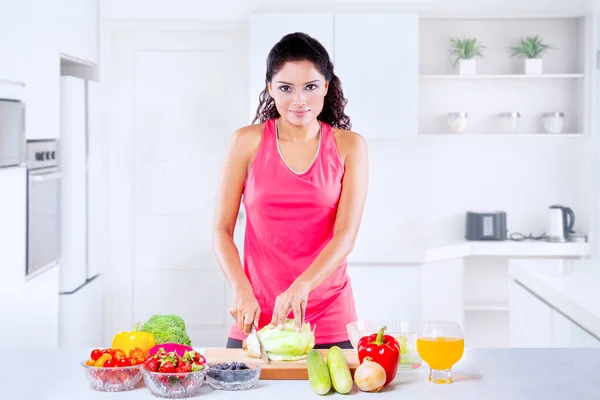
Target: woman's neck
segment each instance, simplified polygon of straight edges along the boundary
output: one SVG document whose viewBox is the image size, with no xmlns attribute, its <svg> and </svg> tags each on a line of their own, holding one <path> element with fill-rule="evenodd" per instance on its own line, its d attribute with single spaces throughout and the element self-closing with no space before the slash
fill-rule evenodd
<svg viewBox="0 0 600 400">
<path fill-rule="evenodd" d="M 293 125 L 281 117 L 276 120 L 277 128 L 278 138 L 294 142 L 303 142 L 312 140 L 318 137 L 320 130 L 320 122 L 316 119 L 305 125 Z"/>
</svg>

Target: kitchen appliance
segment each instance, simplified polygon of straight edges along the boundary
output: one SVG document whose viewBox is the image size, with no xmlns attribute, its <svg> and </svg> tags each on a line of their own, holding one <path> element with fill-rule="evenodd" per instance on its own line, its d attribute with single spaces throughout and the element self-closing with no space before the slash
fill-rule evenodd
<svg viewBox="0 0 600 400">
<path fill-rule="evenodd" d="M 17 100 L 0 99 L 0 167 L 22 166 L 24 162 L 25 152 L 25 104 Z"/>
<path fill-rule="evenodd" d="M 26 147 L 26 162 L 28 173 L 27 218 L 27 258 L 25 275 L 30 276 L 40 273 L 55 266 L 59 260 L 60 248 L 60 194 L 62 173 L 59 167 L 59 145 L 57 140 L 29 140 Z"/>
<path fill-rule="evenodd" d="M 59 347 L 83 348 L 88 347 L 97 347 L 99 343 L 103 343 L 103 293 L 101 273 L 90 265 L 88 258 L 88 177 L 87 167 L 89 127 L 93 124 L 87 116 L 95 114 L 90 110 L 90 104 L 96 104 L 87 100 L 96 91 L 84 80 L 70 76 L 62 76 L 61 81 L 61 148 L 60 167 L 64 174 L 61 193 L 61 254 L 59 264 Z"/>
<path fill-rule="evenodd" d="M 560 205 L 553 205 L 549 207 L 548 222 L 548 230 L 546 233 L 546 240 L 549 242 L 566 242 L 570 234 L 575 232 L 572 230 L 575 220 L 575 216 L 573 211 L 571 208 Z"/>
<path fill-rule="evenodd" d="M 472 212 L 466 212 L 466 239 L 471 241 L 482 240 L 495 240 L 499 241 L 506 240 L 507 236 L 507 231 L 506 212 L 500 211 L 486 213 Z"/>
</svg>

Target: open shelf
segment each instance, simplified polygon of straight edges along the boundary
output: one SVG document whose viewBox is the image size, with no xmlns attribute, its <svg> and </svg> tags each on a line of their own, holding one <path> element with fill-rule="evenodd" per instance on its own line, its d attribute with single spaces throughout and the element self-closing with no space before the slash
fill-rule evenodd
<svg viewBox="0 0 600 400">
<path fill-rule="evenodd" d="M 537 75 L 515 74 L 488 74 L 470 75 L 448 74 L 421 74 L 420 79 L 462 79 L 466 80 L 479 79 L 583 79 L 586 75 L 578 73 L 572 74 L 541 74 Z"/>
</svg>

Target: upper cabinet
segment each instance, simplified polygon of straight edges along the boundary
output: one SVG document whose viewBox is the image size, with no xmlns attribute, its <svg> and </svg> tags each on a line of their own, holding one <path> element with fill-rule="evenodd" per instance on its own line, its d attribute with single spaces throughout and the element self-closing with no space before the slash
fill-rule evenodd
<svg viewBox="0 0 600 400">
<path fill-rule="evenodd" d="M 27 94 L 26 111 L 26 136 L 28 140 L 37 139 L 48 139 L 59 138 L 60 132 L 60 112 L 59 103 L 60 93 L 59 89 L 60 57 L 58 43 L 58 32 L 59 28 L 57 22 L 58 11 L 54 2 L 49 2 L 45 0 L 26 0 L 27 9 L 26 13 L 27 17 L 26 42 L 25 50 L 26 54 L 26 68 L 24 68 L 26 75 Z"/>
<path fill-rule="evenodd" d="M 333 13 L 300 13 L 288 14 L 274 13 L 272 14 L 254 14 L 250 16 L 249 44 L 250 64 L 249 88 L 250 98 L 250 123 L 254 117 L 258 104 L 259 94 L 264 90 L 265 86 L 266 63 L 268 54 L 272 47 L 287 33 L 303 32 L 317 39 L 327 50 L 332 58 L 334 44 Z"/>
<path fill-rule="evenodd" d="M 345 111 L 352 121 L 352 129 L 366 137 L 381 137 L 388 138 L 417 136 L 418 130 L 418 98 L 419 22 L 417 14 L 403 13 L 370 14 L 366 13 L 335 13 L 335 72 L 341 80 L 345 97 L 349 100 Z"/>
<path fill-rule="evenodd" d="M 368 138 L 414 137 L 418 132 L 418 46 L 418 15 L 411 13 L 333 13 L 295 14 L 255 14 L 250 16 L 250 74 L 251 118 L 255 114 L 260 92 L 264 89 L 267 54 L 271 47 L 285 34 L 298 31 L 307 33 L 320 41 L 328 51 L 334 63 L 334 72 L 340 78 L 345 97 L 349 100 L 345 112 L 351 119 L 353 130 Z"/>
<path fill-rule="evenodd" d="M 98 60 L 98 0 L 58 0 L 59 5 L 55 6 L 58 11 L 59 43 L 59 52 L 63 55 L 90 63 L 96 64 Z"/>
<path fill-rule="evenodd" d="M 22 84 L 25 83 L 25 45 L 26 23 L 26 9 L 25 2 L 21 0 L 0 0 L 0 82 L 5 81 L 17 82 Z"/>
</svg>

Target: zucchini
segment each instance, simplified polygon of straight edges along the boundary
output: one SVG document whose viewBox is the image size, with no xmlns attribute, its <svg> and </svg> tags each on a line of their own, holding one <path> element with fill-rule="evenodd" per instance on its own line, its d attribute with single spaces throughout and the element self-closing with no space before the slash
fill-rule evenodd
<svg viewBox="0 0 600 400">
<path fill-rule="evenodd" d="M 327 353 L 327 363 L 331 377 L 332 384 L 336 392 L 342 394 L 346 394 L 350 392 L 353 386 L 353 380 L 346 360 L 343 352 L 339 346 L 332 346 Z"/>
<path fill-rule="evenodd" d="M 315 393 L 319 395 L 327 394 L 331 389 L 331 382 L 329 370 L 327 364 L 326 364 L 322 354 L 317 350 L 314 349 L 308 352 L 307 360 L 308 377 L 312 388 Z"/>
</svg>

